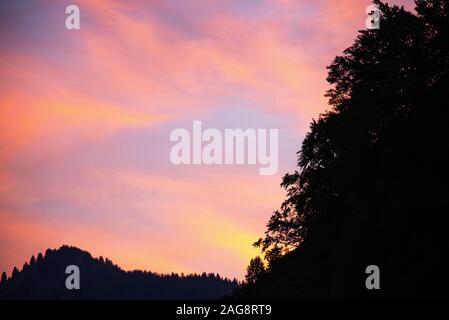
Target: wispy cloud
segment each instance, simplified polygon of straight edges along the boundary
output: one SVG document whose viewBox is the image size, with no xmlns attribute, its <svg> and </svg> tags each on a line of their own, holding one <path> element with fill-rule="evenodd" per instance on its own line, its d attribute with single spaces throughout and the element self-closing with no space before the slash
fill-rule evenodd
<svg viewBox="0 0 449 320">
<path fill-rule="evenodd" d="M 65 244 L 77 245 L 97 255 L 106 256 L 128 269 L 141 268 L 164 272 L 218 272 L 223 275 L 242 278 L 249 258 L 258 253 L 251 245 L 263 231 L 267 219 L 281 202 L 284 194 L 279 185 L 283 171 L 294 169 L 296 151 L 311 119 L 326 109 L 325 89 L 326 65 L 350 43 L 358 30 L 364 27 L 366 1 L 352 0 L 336 1 L 269 0 L 261 1 L 86 1 L 76 1 L 81 9 L 81 30 L 67 31 L 64 27 L 64 3 L 50 0 L 1 2 L 0 8 L 0 154 L 0 269 L 9 271 L 40 250 Z M 220 166 L 174 167 L 169 160 L 169 131 L 180 126 L 189 126 L 194 119 L 201 119 L 206 126 L 220 128 L 247 127 L 280 129 L 280 171 L 278 175 L 261 177 L 253 166 Z M 410 7 L 411 1 L 396 1 Z"/>
</svg>

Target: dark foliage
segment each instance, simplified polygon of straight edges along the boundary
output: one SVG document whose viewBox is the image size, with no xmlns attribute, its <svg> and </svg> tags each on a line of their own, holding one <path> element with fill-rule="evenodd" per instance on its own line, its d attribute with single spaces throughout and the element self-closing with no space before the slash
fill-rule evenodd
<svg viewBox="0 0 449 320">
<path fill-rule="evenodd" d="M 362 30 L 352 46 L 329 65 L 328 81 L 332 87 L 327 93 L 331 109 L 313 122 L 298 154 L 298 171 L 284 176 L 282 185 L 287 191 L 287 198 L 268 223 L 265 237 L 255 243 L 261 247 L 270 263 L 268 276 L 237 291 L 234 297 L 290 298 L 369 297 L 449 297 L 446 256 L 449 252 L 446 217 L 448 213 L 448 146 L 449 33 L 449 0 L 418 0 L 415 14 L 376 1 L 382 12 L 380 30 Z M 365 267 L 371 264 L 379 265 L 381 272 L 381 290 L 367 290 L 365 286 Z"/>
<path fill-rule="evenodd" d="M 260 257 L 256 257 L 252 259 L 251 260 L 249 265 L 247 268 L 247 273 L 245 279 L 246 283 L 252 284 L 258 281 L 263 277 L 265 276 L 266 272 L 265 266 L 261 258 Z"/>
<path fill-rule="evenodd" d="M 162 274 L 138 270 L 126 272 L 106 258 L 94 258 L 87 252 L 74 247 L 63 246 L 58 250 L 47 250 L 44 258 L 40 253 L 36 262 L 33 256 L 29 265 L 20 271 L 16 268 L 11 278 L 6 279 L 6 274 L 3 273 L 0 284 L 0 299 L 218 299 L 230 293 L 238 284 L 236 280 L 232 281 L 214 274 L 190 275 Z M 68 290 L 65 286 L 65 281 L 68 276 L 65 272 L 67 265 L 77 265 L 80 270 L 80 290 Z"/>
</svg>

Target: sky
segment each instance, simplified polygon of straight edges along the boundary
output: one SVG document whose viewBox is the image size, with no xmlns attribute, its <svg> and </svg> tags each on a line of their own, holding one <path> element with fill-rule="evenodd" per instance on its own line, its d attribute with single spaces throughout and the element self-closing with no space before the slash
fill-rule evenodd
<svg viewBox="0 0 449 320">
<path fill-rule="evenodd" d="M 33 255 L 65 244 L 80 247 L 95 256 L 107 257 L 126 270 L 143 269 L 159 272 L 213 272 L 242 281 L 250 258 L 261 253 L 251 244 L 263 235 L 268 218 L 280 205 L 286 194 L 280 185 L 283 174 L 295 170 L 297 152 L 312 120 L 328 108 L 325 92 L 328 88 L 326 67 L 353 42 L 358 30 L 365 28 L 367 0 L 231 0 L 227 1 L 119 0 L 79 1 L 21 0 L 0 1 L 0 270 L 10 274 L 14 265 L 19 267 Z M 170 160 L 170 132 L 178 127 L 192 131 L 192 120 L 200 120 L 204 128 L 279 129 L 279 169 L 275 175 L 260 176 L 257 165 L 173 165 Z M 71 4 L 79 5 L 81 29 L 68 31 L 65 26 L 65 7 Z M 411 0 L 394 0 L 388 3 L 414 8 Z"/>
</svg>

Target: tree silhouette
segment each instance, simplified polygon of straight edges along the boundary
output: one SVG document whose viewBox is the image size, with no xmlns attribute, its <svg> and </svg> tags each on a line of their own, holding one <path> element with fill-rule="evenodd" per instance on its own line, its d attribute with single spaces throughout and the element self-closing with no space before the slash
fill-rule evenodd
<svg viewBox="0 0 449 320">
<path fill-rule="evenodd" d="M 245 277 L 246 283 L 247 283 L 251 284 L 256 282 L 257 280 L 261 279 L 266 272 L 264 264 L 262 260 L 259 256 L 256 257 L 250 260 L 250 264 L 247 268 L 247 273 Z"/>
<path fill-rule="evenodd" d="M 17 277 L 19 275 L 19 271 L 17 267 L 14 267 L 12 273 L 12 277 Z"/>
<path fill-rule="evenodd" d="M 0 288 L 1 288 L 6 285 L 7 279 L 7 274 L 4 272 L 3 271 L 0 279 Z"/>
<path fill-rule="evenodd" d="M 265 296 L 369 296 L 363 285 L 363 273 L 367 264 L 377 263 L 384 272 L 382 291 L 371 295 L 399 296 L 444 295 L 442 282 L 447 283 L 443 259 L 449 250 L 445 227 L 445 214 L 448 210 L 447 185 L 448 178 L 447 131 L 447 91 L 449 84 L 449 2 L 441 0 L 416 1 L 416 14 L 375 1 L 382 13 L 380 30 L 362 30 L 352 46 L 330 64 L 327 80 L 331 86 L 326 95 L 329 99 L 330 109 L 312 122 L 298 154 L 298 171 L 284 175 L 281 186 L 287 190 L 287 198 L 269 220 L 265 236 L 254 244 L 261 247 L 270 263 L 271 285 L 264 281 Z M 282 291 L 278 290 L 281 282 L 284 286 Z"/>
</svg>

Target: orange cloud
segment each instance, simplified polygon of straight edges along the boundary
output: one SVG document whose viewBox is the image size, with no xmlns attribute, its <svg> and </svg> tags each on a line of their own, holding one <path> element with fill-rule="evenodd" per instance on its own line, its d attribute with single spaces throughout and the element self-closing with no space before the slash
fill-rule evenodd
<svg viewBox="0 0 449 320">
<path fill-rule="evenodd" d="M 229 276 L 243 277 L 247 260 L 258 252 L 250 245 L 263 232 L 267 219 L 285 196 L 279 186 L 282 173 L 269 177 L 258 177 L 254 167 L 174 167 L 160 155 L 164 150 L 159 139 L 169 126 L 204 118 L 230 108 L 246 108 L 296 127 L 287 139 L 298 142 L 286 157 L 292 158 L 311 119 L 327 108 L 323 94 L 327 88 L 325 66 L 350 43 L 365 20 L 365 1 L 321 1 L 271 0 L 247 3 L 227 1 L 208 2 L 193 0 L 188 3 L 159 1 L 81 1 L 82 29 L 73 32 L 64 30 L 60 14 L 50 5 L 41 7 L 49 21 L 39 21 L 39 33 L 26 17 L 33 12 L 21 12 L 20 26 L 12 18 L 7 20 L 9 35 L 3 31 L 0 66 L 0 268 L 10 269 L 39 250 L 64 244 L 77 245 L 97 255 L 107 256 L 127 269 L 141 268 L 167 272 L 216 271 Z M 128 144 L 141 142 L 150 149 L 146 153 L 131 154 Z"/>
</svg>

